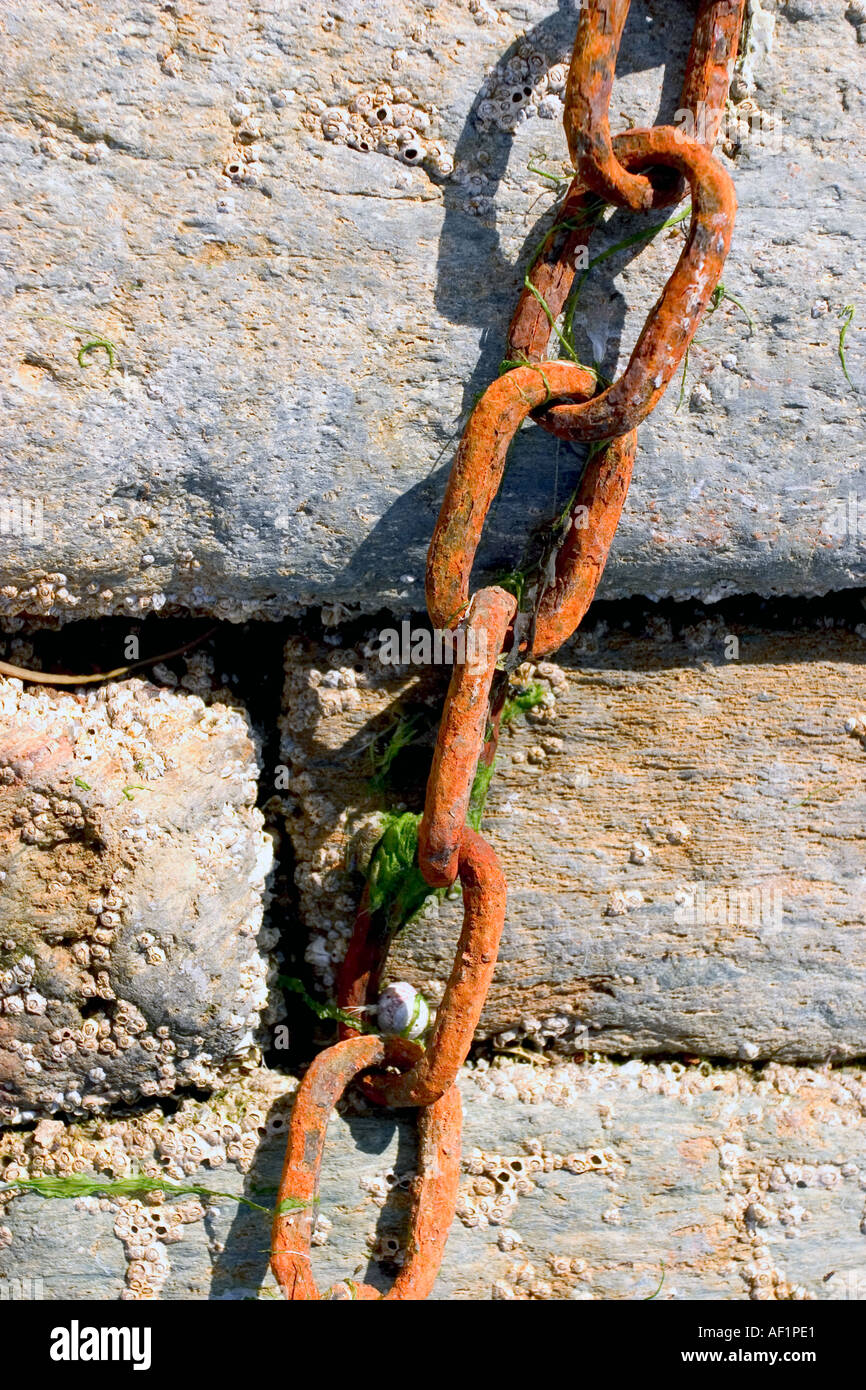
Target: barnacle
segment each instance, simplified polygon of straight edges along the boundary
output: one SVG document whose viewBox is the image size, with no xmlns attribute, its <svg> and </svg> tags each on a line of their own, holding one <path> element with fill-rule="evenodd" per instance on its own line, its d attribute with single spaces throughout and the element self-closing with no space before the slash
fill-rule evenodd
<svg viewBox="0 0 866 1390">
<path fill-rule="evenodd" d="M 347 107 L 339 105 L 326 106 L 319 98 L 307 98 L 307 110 L 318 118 L 323 136 L 334 143 L 343 144 L 365 153 L 379 153 L 411 165 L 423 165 L 444 177 L 453 170 L 453 159 L 439 140 L 429 138 L 436 118 L 435 108 L 423 106 L 408 89 L 383 83 L 376 87 L 356 94 Z"/>
</svg>

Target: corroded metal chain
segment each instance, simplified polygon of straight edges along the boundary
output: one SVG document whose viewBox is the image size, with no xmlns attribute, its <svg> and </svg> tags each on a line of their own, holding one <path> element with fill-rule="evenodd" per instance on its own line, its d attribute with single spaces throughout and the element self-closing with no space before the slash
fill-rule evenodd
<svg viewBox="0 0 866 1390">
<path fill-rule="evenodd" d="M 410 1229 L 405 1261 L 386 1299 L 424 1299 L 433 1287 L 455 1208 L 460 1164 L 461 1104 L 455 1081 L 468 1053 L 490 986 L 505 918 L 506 884 L 492 847 L 465 823 L 478 762 L 493 762 L 504 693 L 493 681 L 501 655 L 536 659 L 560 647 L 580 624 L 599 583 L 628 489 L 636 452 L 636 427 L 656 405 L 686 351 L 719 280 L 732 233 L 736 206 L 732 181 L 710 152 L 720 125 L 742 24 L 745 0 L 700 0 L 683 90 L 682 107 L 697 119 L 703 144 L 674 125 L 610 134 L 608 110 L 615 65 L 630 0 L 583 0 L 565 101 L 565 129 L 576 175 L 527 280 L 509 331 L 507 358 L 512 368 L 490 385 L 474 409 L 455 458 L 428 554 L 426 593 L 429 616 L 435 628 L 465 627 L 467 652 L 482 654 L 455 665 L 444 707 L 419 830 L 418 864 L 431 887 L 462 886 L 463 924 L 453 966 L 426 1049 L 401 1037 L 362 1036 L 343 1024 L 340 1042 L 315 1058 L 297 1092 L 273 1233 L 272 1269 L 288 1299 L 319 1299 L 309 1262 L 315 1200 L 326 1127 L 332 1107 L 355 1077 L 368 1097 L 384 1105 L 419 1108 L 419 1172 L 413 1181 Z M 573 284 L 576 253 L 588 244 L 601 199 L 618 207 L 649 210 L 677 203 L 689 187 L 692 217 L 684 249 L 618 380 L 599 392 L 597 374 L 571 361 L 542 359 Z M 528 627 L 513 595 L 494 585 L 470 596 L 470 575 L 485 519 L 502 479 L 509 444 L 529 415 L 547 430 L 570 441 L 594 442 L 561 541 L 536 591 Z M 342 1009 L 364 1008 L 377 998 L 388 938 L 375 923 L 365 892 L 338 982 Z M 380 1298 L 371 1286 L 346 1281 L 329 1291 L 328 1298 Z"/>
</svg>

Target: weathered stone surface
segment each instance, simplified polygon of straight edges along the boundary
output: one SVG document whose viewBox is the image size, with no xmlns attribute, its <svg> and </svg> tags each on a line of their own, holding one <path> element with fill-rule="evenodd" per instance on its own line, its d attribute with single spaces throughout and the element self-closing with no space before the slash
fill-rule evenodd
<svg viewBox="0 0 866 1390">
<path fill-rule="evenodd" d="M 549 700 L 504 733 L 483 827 L 502 862 L 510 893 L 498 968 L 480 1021 L 484 1034 L 528 1035 L 573 1052 L 590 1047 L 616 1053 L 686 1050 L 704 1055 L 799 1059 L 861 1056 L 866 1048 L 864 921 L 864 758 L 866 754 L 866 687 L 863 638 L 841 629 L 791 632 L 726 629 L 717 619 L 673 637 L 667 622 L 653 619 L 645 633 L 590 631 L 537 671 Z M 329 648 L 296 641 L 288 646 L 284 757 L 291 776 L 287 802 L 303 916 L 312 934 L 307 956 L 325 990 L 332 990 L 361 888 L 343 864 L 357 824 L 383 801 L 370 790 L 370 746 L 402 716 L 437 717 L 442 697 L 423 670 L 385 666 L 359 646 Z M 437 1003 L 451 966 L 459 928 L 460 903 L 433 900 L 391 947 L 390 978 L 411 980 Z M 420 810 L 430 747 L 421 746 L 389 797 Z"/>
<path fill-rule="evenodd" d="M 855 1069 L 809 1070 L 771 1064 L 762 1070 L 601 1061 L 534 1066 L 502 1057 L 492 1067 L 465 1069 L 460 1082 L 465 1108 L 463 1175 L 458 1208 L 434 1299 L 642 1299 L 657 1291 L 658 1299 L 862 1299 L 866 1291 L 862 1228 L 866 1183 L 862 1141 L 865 1074 Z M 59 1202 L 26 1195 L 2 1198 L 0 1213 L 0 1283 L 25 1296 L 95 1298 L 240 1298 L 278 1296 L 267 1268 L 270 1217 L 223 1198 L 176 1197 L 155 1205 L 130 1197 Z M 114 1178 L 136 1169 L 273 1204 L 293 1080 L 261 1070 L 229 1080 L 211 1102 L 185 1100 L 173 1116 L 146 1109 L 131 1119 L 7 1134 L 0 1138 L 0 1177 L 67 1173 L 75 1161 Z M 395 1271 L 390 1254 L 401 1238 L 407 1200 L 399 1179 L 413 1169 L 413 1136 L 407 1119 L 349 1109 L 329 1127 L 314 1266 L 321 1288 L 357 1273 L 384 1289 Z"/>
<path fill-rule="evenodd" d="M 361 604 L 367 611 L 415 592 L 460 419 L 476 394 L 496 373 L 517 291 L 553 195 L 529 163 L 557 170 L 566 154 L 558 92 L 576 21 L 571 4 L 448 0 L 432 9 L 413 0 L 239 6 L 228 1 L 58 6 L 45 0 L 10 0 L 3 13 L 4 344 L 0 489 L 5 513 L 0 595 L 7 614 L 128 612 L 181 604 L 229 615 L 287 612 L 297 602 Z M 604 593 L 819 592 L 864 581 L 862 529 L 839 519 L 837 503 L 863 498 L 863 413 L 836 356 L 842 305 L 863 301 L 862 129 L 863 71 L 853 7 L 783 5 L 754 31 L 762 38 L 735 90 L 738 127 L 721 156 L 735 176 L 741 209 L 724 281 L 754 317 L 754 332 L 729 300 L 700 331 L 680 412 L 676 385 L 642 433 L 635 481 L 606 578 Z M 579 351 L 600 358 L 609 374 L 626 355 L 680 245 L 676 232 L 653 248 L 607 259 L 586 284 Z M 691 8 L 633 3 L 612 108 L 615 126 L 674 116 Z M 484 545 L 488 571 L 519 558 L 526 530 L 561 506 L 578 465 L 572 452 L 532 429 L 522 439 Z M 346 106 L 383 97 L 418 138 L 381 136 Z M 864 382 L 859 317 L 848 334 L 849 372 L 861 391 Z M 76 362 L 78 348 L 104 335 L 117 347 L 114 367 L 99 346 Z M 755 107 L 775 124 L 760 140 L 744 132 Z M 634 228 L 618 216 L 598 248 Z"/>
<path fill-rule="evenodd" d="M 0 1121 L 14 1123 L 54 1112 L 97 1114 L 113 1102 L 171 1093 L 176 1086 L 209 1084 L 216 1063 L 251 1050 L 268 1001 L 268 956 L 274 937 L 262 927 L 263 892 L 272 852 L 256 803 L 258 763 L 248 721 L 242 710 L 132 679 L 79 694 L 22 688 L 20 681 L 0 680 Z"/>
</svg>

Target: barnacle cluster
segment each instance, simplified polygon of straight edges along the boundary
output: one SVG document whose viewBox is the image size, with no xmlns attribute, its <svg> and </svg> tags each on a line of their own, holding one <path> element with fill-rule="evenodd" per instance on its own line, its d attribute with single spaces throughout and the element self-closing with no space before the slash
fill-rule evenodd
<svg viewBox="0 0 866 1390">
<path fill-rule="evenodd" d="M 61 1178 L 74 1174 L 103 1175 L 106 1183 L 134 1176 L 180 1183 L 193 1177 L 206 1188 L 214 1186 L 212 1171 L 232 1166 L 240 1175 L 249 1171 L 261 1143 L 284 1133 L 297 1082 L 282 1075 L 249 1069 L 206 1101 L 183 1099 L 174 1115 L 167 1117 L 157 1108 L 145 1109 L 128 1118 L 105 1117 L 72 1125 L 49 1119 L 40 1120 L 32 1131 L 6 1130 L 0 1136 L 0 1184 L 44 1177 Z M 124 1299 L 157 1298 L 171 1271 L 168 1247 L 183 1239 L 185 1227 L 203 1221 L 211 1201 L 206 1194 L 173 1198 L 169 1187 L 135 1195 L 94 1195 L 74 1199 L 78 1211 L 114 1214 L 113 1233 L 123 1246 L 126 1262 Z M 0 1217 L 14 1218 L 15 1191 L 0 1192 Z M 0 1226 L 0 1249 L 14 1243 L 13 1227 Z M 324 1235 L 330 1223 L 323 1216 L 318 1224 Z M 216 1187 L 227 1187 L 230 1180 L 223 1173 Z"/>
<path fill-rule="evenodd" d="M 150 570 L 155 558 L 147 552 L 139 558 L 142 574 L 130 573 L 122 587 L 112 587 L 105 583 L 89 582 L 75 589 L 75 581 L 64 574 L 30 565 L 26 583 L 0 585 L 0 613 L 8 633 L 21 631 L 35 615 L 63 619 L 74 616 L 73 611 L 84 604 L 88 617 L 116 615 L 127 617 L 162 611 L 167 606 L 193 607 L 216 618 L 232 622 L 300 611 L 298 604 L 270 600 L 241 600 L 197 583 L 187 588 L 183 582 L 202 567 L 192 551 L 180 550 L 172 566 L 174 575 L 181 580 L 182 593 L 160 589 Z M 159 511 L 145 503 L 129 503 L 126 513 L 115 507 L 95 511 L 85 528 L 96 533 L 97 542 L 115 547 L 130 544 L 129 533 L 144 524 L 157 524 Z M 221 175 L 225 187 L 240 180 Z M 147 393 L 159 400 L 158 387 L 150 386 Z M 250 179 L 258 176 L 254 167 Z"/>
<path fill-rule="evenodd" d="M 768 1248 L 764 1246 L 756 1249 L 754 1260 L 747 1265 L 745 1271 L 745 1278 L 751 1300 L 762 1301 L 811 1301 L 816 1297 L 802 1285 L 791 1281 L 776 1265 Z"/>
<path fill-rule="evenodd" d="M 389 1167 L 380 1174 L 370 1177 L 362 1177 L 359 1181 L 360 1189 L 367 1192 L 376 1206 L 383 1207 L 392 1191 L 403 1192 L 407 1193 L 416 1174 L 413 1170 L 404 1170 L 398 1173 L 393 1167 Z"/>
<path fill-rule="evenodd" d="M 0 717 L 11 734 L 0 751 L 0 878 L 6 889 L 0 909 L 0 1117 L 6 1123 L 29 1122 L 40 1114 L 98 1112 L 112 1104 L 171 1093 L 179 1084 L 205 1085 L 218 1057 L 255 1048 L 256 1033 L 270 1003 L 268 951 L 277 933 L 262 927 L 262 896 L 272 848 L 255 805 L 258 771 L 246 721 L 239 710 L 132 680 L 73 694 L 2 680 L 0 684 Z M 216 1014 L 191 1027 L 182 1002 L 183 1027 L 175 1025 L 171 1005 L 174 969 L 179 999 L 185 999 L 184 955 L 171 931 L 150 909 L 154 855 L 165 865 L 178 851 L 177 804 L 185 768 L 210 756 L 218 761 L 199 785 L 199 810 L 185 821 L 183 853 L 195 874 L 185 879 L 195 913 L 220 895 L 228 871 L 246 885 L 235 904 L 231 943 L 224 948 L 232 983 Z M 149 967 L 168 970 L 157 1000 L 137 983 Z M 23 920 L 14 905 L 23 896 L 32 910 Z"/>
<path fill-rule="evenodd" d="M 69 591 L 67 576 L 60 572 L 35 570 L 28 584 L 22 585 L 7 584 L 0 588 L 0 611 L 14 616 L 23 610 L 32 615 L 68 614 L 80 604 L 81 599 Z"/>
<path fill-rule="evenodd" d="M 768 1174 L 765 1170 L 753 1171 L 750 1164 L 743 1169 L 744 1152 L 735 1145 L 724 1143 L 719 1145 L 722 1187 L 728 1191 L 726 1213 L 754 1244 L 755 1264 L 747 1266 L 746 1274 L 751 1278 L 752 1298 L 806 1296 L 795 1293 L 766 1292 L 783 1281 L 782 1276 L 769 1268 L 766 1241 L 769 1232 L 782 1235 L 786 1240 L 792 1240 L 814 1219 L 806 1193 L 810 1189 L 832 1191 L 848 1180 L 855 1179 L 861 1188 L 866 1188 L 866 1181 L 856 1163 L 839 1161 L 813 1164 L 786 1161 L 773 1167 Z"/>
<path fill-rule="evenodd" d="M 263 128 L 261 115 L 256 109 L 256 99 L 252 89 L 242 86 L 235 92 L 235 100 L 229 108 L 229 119 L 233 129 L 233 151 L 223 167 L 223 175 L 234 183 L 251 187 L 262 187 L 262 180 L 266 177 L 267 169 L 262 157 Z M 272 98 L 271 105 L 278 108 L 286 103 L 278 94 L 276 101 Z"/>
<path fill-rule="evenodd" d="M 493 1281 L 491 1295 L 494 1300 L 515 1301 L 551 1300 L 556 1299 L 590 1300 L 594 1297 L 588 1285 L 592 1273 L 584 1259 L 551 1254 L 546 1261 L 546 1269 L 525 1258 L 517 1258 L 508 1265 L 504 1277 Z"/>
<path fill-rule="evenodd" d="M 542 1051 L 552 1051 L 567 1056 L 585 1052 L 589 1046 L 586 1025 L 580 1018 L 563 1014 L 546 1015 L 543 1019 L 526 1013 L 513 1027 L 499 1031 L 490 1038 L 493 1048 L 499 1051 L 506 1051 L 519 1042 L 529 1042 Z M 485 1036 L 481 1031 L 479 1037 Z"/>
<path fill-rule="evenodd" d="M 13 816 L 13 823 L 19 826 L 22 841 L 47 849 L 59 839 L 70 839 L 83 830 L 85 822 L 84 812 L 78 801 L 60 796 L 33 792 Z M 10 770 L 6 768 L 2 771 L 8 774 Z"/>
<path fill-rule="evenodd" d="M 437 133 L 438 112 L 433 105 L 426 106 L 413 97 L 410 89 L 385 82 L 355 95 L 345 104 L 328 105 L 318 96 L 307 98 L 308 111 L 318 122 L 323 138 L 367 153 L 374 152 L 387 155 L 407 164 L 420 164 L 439 177 L 449 177 L 464 190 L 466 210 L 479 216 L 489 211 L 490 174 L 481 166 L 462 161 L 458 166 Z M 481 133 L 494 129 L 511 132 L 532 116 L 560 122 L 564 113 L 563 98 L 569 64 L 553 59 L 527 41 L 520 41 L 510 55 L 486 77 L 473 108 L 473 118 Z M 478 6 L 476 18 L 497 17 L 484 6 Z"/>
<path fill-rule="evenodd" d="M 33 956 L 25 954 L 8 969 L 0 969 L 0 1013 L 10 1016 L 23 1013 L 44 1014 L 46 1009 L 46 1001 L 44 997 L 31 988 L 36 970 L 36 963 Z M 14 950 L 16 942 L 10 938 L 0 944 L 0 949 Z"/>
<path fill-rule="evenodd" d="M 511 132 L 521 123 L 533 117 L 561 121 L 564 113 L 563 98 L 568 75 L 568 62 L 552 59 L 546 51 L 536 48 L 529 40 L 520 40 L 505 60 L 498 64 L 482 83 L 473 113 L 476 122 L 482 129 L 497 128 Z"/>
<path fill-rule="evenodd" d="M 523 1152 L 514 1154 L 485 1153 L 479 1148 L 473 1149 L 463 1162 L 464 1171 L 470 1175 L 458 1198 L 457 1215 L 464 1226 L 507 1225 L 514 1213 L 519 1198 L 530 1194 L 535 1188 L 535 1178 L 538 1174 L 559 1171 L 580 1174 L 591 1172 L 610 1174 L 622 1167 L 614 1151 L 603 1149 L 570 1152 L 564 1155 L 550 1152 L 539 1139 L 530 1139 L 523 1142 Z"/>
<path fill-rule="evenodd" d="M 420 164 L 437 176 L 448 176 L 465 190 L 467 210 L 481 215 L 489 209 L 489 175 L 483 168 L 461 163 L 455 167 L 453 157 L 438 134 L 438 108 L 418 100 L 407 87 L 382 82 L 353 96 L 344 103 L 329 104 L 318 96 L 307 97 L 307 111 L 316 121 L 324 139 L 364 152 L 385 154 L 409 165 Z M 521 39 L 484 80 L 472 110 L 472 119 L 482 133 L 495 129 L 509 133 L 533 117 L 560 122 L 564 112 L 563 98 L 568 74 L 568 63 Z M 473 0 L 476 23 L 495 23 L 499 17 L 483 0 Z"/>
<path fill-rule="evenodd" d="M 374 152 L 386 155 L 409 165 L 423 165 L 432 172 L 444 176 L 453 172 L 453 160 L 442 142 L 436 137 L 438 112 L 435 106 L 423 104 L 414 97 L 409 88 L 382 82 L 353 96 L 346 104 L 327 105 L 321 98 L 313 96 L 307 99 L 307 110 L 319 119 L 321 132 L 325 139 L 367 153 Z"/>
<path fill-rule="evenodd" d="M 166 1246 L 182 1240 L 185 1226 L 204 1219 L 206 1209 L 199 1199 L 169 1205 L 154 1207 L 136 1199 L 118 1199 L 114 1233 L 123 1245 L 127 1263 L 125 1278 L 126 1287 L 121 1294 L 122 1300 L 143 1301 L 157 1298 L 172 1270 Z"/>
</svg>

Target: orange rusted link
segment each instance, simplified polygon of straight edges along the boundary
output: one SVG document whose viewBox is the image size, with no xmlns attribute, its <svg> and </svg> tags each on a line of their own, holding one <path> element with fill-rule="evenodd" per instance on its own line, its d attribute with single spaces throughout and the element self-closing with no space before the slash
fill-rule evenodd
<svg viewBox="0 0 866 1390">
<path fill-rule="evenodd" d="M 589 192 L 576 180 L 571 186 L 540 252 L 531 268 L 529 276 L 533 289 L 525 286 L 521 292 L 508 332 L 506 358 L 513 361 L 538 362 L 544 358 L 552 331 L 551 321 L 555 322 L 566 302 L 575 274 L 575 259 L 579 250 L 588 245 L 594 226 L 591 209 L 597 202 L 596 195 Z"/>
<path fill-rule="evenodd" d="M 574 168 L 582 183 L 610 203 L 638 210 L 677 203 L 684 190 L 680 180 L 666 190 L 655 190 L 648 177 L 632 173 L 618 154 L 609 127 L 609 107 L 618 51 L 631 0 L 584 0 L 579 16 L 578 29 L 566 91 L 564 126 Z M 720 126 L 743 19 L 745 0 L 702 0 L 695 24 L 681 100 L 683 108 L 699 121 L 700 137 L 711 149 Z"/>
<path fill-rule="evenodd" d="M 365 886 L 357 911 L 353 931 L 337 978 L 337 997 L 339 1006 L 344 1012 L 359 1011 L 372 1002 L 376 1000 L 380 991 L 380 981 L 390 939 L 381 922 L 374 925 L 369 908 L 369 889 Z M 341 1040 L 357 1037 L 360 1032 L 341 1022 L 337 1033 Z"/>
<path fill-rule="evenodd" d="M 692 113 L 696 121 L 696 138 L 710 149 L 714 147 L 723 116 L 743 23 L 746 0 L 702 0 L 696 18 L 681 99 L 682 108 Z"/>
<path fill-rule="evenodd" d="M 555 582 L 543 595 L 535 616 L 534 635 L 527 656 L 535 659 L 557 649 L 575 631 L 588 608 L 600 580 L 628 490 L 636 452 L 636 430 L 619 437 L 588 461 L 572 508 L 571 525 L 556 558 Z M 551 318 L 555 321 L 567 300 L 574 274 L 572 260 L 573 232 L 557 252 L 555 260 L 543 253 L 531 272 L 531 281 L 544 299 L 544 306 L 529 289 L 523 289 L 509 333 L 508 357 L 524 355 L 537 361 L 546 349 L 551 331 Z M 570 220 L 569 206 L 577 204 L 571 190 L 558 222 Z M 588 231 L 581 230 L 582 245 L 587 243 Z M 544 413 L 536 421 L 546 426 Z"/>
<path fill-rule="evenodd" d="M 452 969 L 437 1015 L 435 1026 L 422 1059 L 409 1071 L 400 1075 L 371 1073 L 362 1083 L 365 1094 L 375 1101 L 392 1106 L 420 1106 L 432 1104 L 452 1086 L 470 1048 L 493 975 L 506 909 L 506 883 L 493 849 L 479 834 L 464 826 L 460 848 L 459 868 L 464 910 L 463 924 Z"/>
<path fill-rule="evenodd" d="M 702 0 L 695 22 L 681 98 L 681 111 L 688 114 L 692 122 L 676 126 L 682 136 L 695 139 L 711 151 L 715 144 L 723 117 L 742 26 L 746 0 Z M 659 189 L 653 203 L 655 207 L 670 206 L 680 201 L 686 191 L 686 182 L 681 175 L 665 190 Z"/>
<path fill-rule="evenodd" d="M 351 1081 L 366 1068 L 383 1064 L 410 1065 L 422 1053 L 418 1045 L 401 1040 L 367 1036 L 342 1041 L 316 1057 L 298 1088 L 289 1128 L 287 1148 L 272 1233 L 271 1267 L 284 1294 L 289 1300 L 320 1300 L 310 1261 L 311 1238 L 315 1224 L 315 1207 L 326 1129 L 333 1107 Z M 419 1117 L 418 1172 L 410 1190 L 411 1208 L 406 1259 L 391 1289 L 383 1296 L 387 1300 L 423 1300 L 431 1292 L 442 1258 L 456 1202 L 459 1179 L 462 1112 L 459 1090 L 452 1086 L 438 1101 L 422 1110 Z M 331 1296 L 371 1300 L 383 1297 L 373 1286 L 347 1282 L 333 1291 Z M 281 1212 L 280 1205 L 288 1201 L 303 1201 L 303 1207 Z"/>
<path fill-rule="evenodd" d="M 540 366 L 517 367 L 492 383 L 474 408 L 456 455 L 428 553 L 426 585 L 427 608 L 434 628 L 453 628 L 466 610 L 471 569 L 487 512 L 500 484 L 511 439 L 529 413 L 550 399 L 587 400 L 596 385 L 593 374 L 575 364 L 552 360 Z"/>
<path fill-rule="evenodd" d="M 571 512 L 572 522 L 556 559 L 556 578 L 553 586 L 544 593 L 537 611 L 531 657 L 536 659 L 559 648 L 578 627 L 591 602 L 603 571 L 630 483 L 636 450 L 636 431 L 632 431 L 612 442 L 587 463 Z"/>
<path fill-rule="evenodd" d="M 736 198 L 730 177 L 705 148 L 681 135 L 674 127 L 659 127 L 616 135 L 613 144 L 619 158 L 628 167 L 644 168 L 659 163 L 685 174 L 691 187 L 692 215 L 686 245 L 660 297 L 647 319 L 623 374 L 613 385 L 584 404 L 550 404 L 538 416 L 553 433 L 575 442 L 614 438 L 636 427 L 658 403 L 689 344 L 720 276 L 731 238 L 736 212 Z"/>
<path fill-rule="evenodd" d="M 583 0 L 579 14 L 577 34 L 566 88 L 564 126 L 573 166 L 582 183 L 613 204 L 639 210 L 651 206 L 653 190 L 648 179 L 634 176 L 620 165 L 613 152 L 609 123 L 609 107 L 620 40 L 631 0 Z"/>
<path fill-rule="evenodd" d="M 555 583 L 543 595 L 536 614 L 533 641 L 527 657 L 537 658 L 558 648 L 578 627 L 593 597 L 605 565 L 630 482 L 636 450 L 636 431 L 630 430 L 588 461 L 572 509 L 572 523 L 556 558 Z M 545 303 L 525 287 L 509 330 L 508 358 L 524 355 L 530 360 L 540 360 L 547 347 L 551 332 L 551 319 L 555 321 L 566 302 L 574 276 L 573 256 L 577 244 L 587 245 L 591 224 L 557 239 L 556 231 L 574 221 L 579 223 L 593 197 L 573 183 L 546 244 L 529 277 Z M 544 414 L 536 417 L 538 423 L 546 425 Z"/>
<path fill-rule="evenodd" d="M 427 786 L 424 812 L 419 828 L 419 866 L 426 881 L 435 887 L 450 886 L 457 876 L 460 847 L 474 777 L 485 740 L 491 685 L 506 634 L 518 606 L 515 596 L 496 586 L 475 594 L 470 612 L 462 628 L 465 634 L 465 660 L 455 663 L 445 702 Z"/>
<path fill-rule="evenodd" d="M 369 910 L 369 891 L 365 886 L 356 915 L 352 935 L 338 975 L 337 994 L 339 1007 L 346 1012 L 357 1010 L 360 1018 L 362 1009 L 376 1001 L 380 992 L 382 977 L 391 937 L 373 917 Z M 489 712 L 488 736 L 483 746 L 479 763 L 489 766 L 495 758 L 506 691 L 504 684 Z M 341 1040 L 359 1036 L 358 1030 L 342 1022 L 339 1026 L 339 1036 Z"/>
<path fill-rule="evenodd" d="M 358 1011 L 359 1020 L 363 1009 L 376 1001 L 381 990 L 381 979 L 387 957 L 391 937 L 380 922 L 375 920 L 369 909 L 369 889 L 365 887 L 357 910 L 351 938 L 337 979 L 337 998 L 339 1006 L 344 1012 Z M 488 736 L 482 748 L 479 764 L 490 765 L 495 758 L 502 714 L 507 689 L 504 684 L 489 712 Z M 339 1036 L 341 1040 L 359 1036 L 359 1031 L 342 1022 L 339 1026 Z"/>
</svg>

